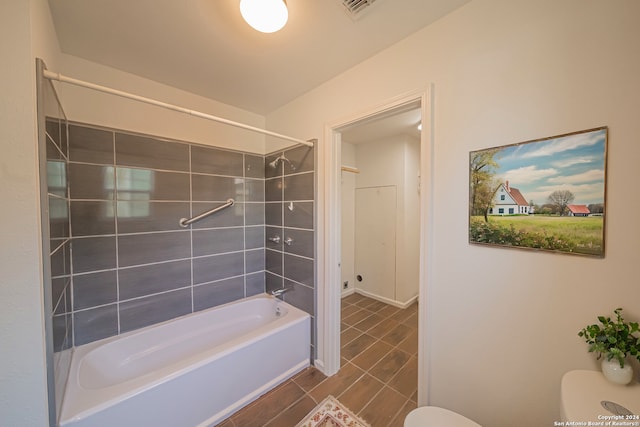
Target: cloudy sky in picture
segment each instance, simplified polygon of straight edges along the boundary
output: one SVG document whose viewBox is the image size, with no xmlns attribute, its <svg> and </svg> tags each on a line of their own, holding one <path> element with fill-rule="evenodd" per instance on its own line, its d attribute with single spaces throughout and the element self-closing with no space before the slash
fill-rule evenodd
<svg viewBox="0 0 640 427">
<path fill-rule="evenodd" d="M 510 187 L 518 188 L 527 201 L 540 205 L 547 203 L 548 195 L 557 190 L 569 190 L 576 196 L 571 204 L 586 205 L 594 203 L 604 203 L 605 181 L 605 159 L 606 129 L 598 129 L 592 131 L 513 145 L 501 149 L 494 157 L 500 167 L 496 172 L 497 178 L 503 182 L 508 179 Z"/>
</svg>

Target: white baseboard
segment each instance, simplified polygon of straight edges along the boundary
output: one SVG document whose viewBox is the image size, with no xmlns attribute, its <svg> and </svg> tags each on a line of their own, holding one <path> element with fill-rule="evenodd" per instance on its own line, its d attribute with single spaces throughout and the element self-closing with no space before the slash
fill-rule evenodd
<svg viewBox="0 0 640 427">
<path fill-rule="evenodd" d="M 394 300 L 384 297 L 371 293 L 365 291 L 361 289 L 355 289 L 354 292 L 362 295 L 385 303 L 394 306 L 398 308 L 405 309 L 415 302 L 418 298 L 418 295 L 413 296 L 408 300 L 404 302 Z"/>
</svg>

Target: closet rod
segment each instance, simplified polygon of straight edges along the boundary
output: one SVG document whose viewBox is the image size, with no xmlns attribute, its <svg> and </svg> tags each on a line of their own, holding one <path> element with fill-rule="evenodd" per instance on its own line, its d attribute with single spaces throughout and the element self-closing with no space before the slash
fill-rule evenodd
<svg viewBox="0 0 640 427">
<path fill-rule="evenodd" d="M 65 83 L 87 88 L 106 93 L 138 101 L 152 105 L 175 111 L 201 118 L 256 132 L 305 145 L 310 147 L 314 146 L 312 142 L 307 141 L 248 125 L 193 110 L 137 95 L 100 85 L 76 79 L 52 72 L 48 70 L 43 70 L 43 76 L 50 80 L 56 80 Z"/>
</svg>

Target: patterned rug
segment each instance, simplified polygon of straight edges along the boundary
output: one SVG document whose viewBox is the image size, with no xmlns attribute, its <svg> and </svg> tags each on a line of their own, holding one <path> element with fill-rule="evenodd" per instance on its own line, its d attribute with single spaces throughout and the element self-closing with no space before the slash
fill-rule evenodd
<svg viewBox="0 0 640 427">
<path fill-rule="evenodd" d="M 355 415 L 348 409 L 341 404 L 334 396 L 329 396 L 312 410 L 296 427 L 371 427 Z"/>
</svg>

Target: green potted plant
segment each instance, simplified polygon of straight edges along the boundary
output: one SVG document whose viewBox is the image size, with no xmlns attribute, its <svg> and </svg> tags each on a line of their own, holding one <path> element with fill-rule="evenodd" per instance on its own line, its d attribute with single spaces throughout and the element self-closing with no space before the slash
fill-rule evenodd
<svg viewBox="0 0 640 427">
<path fill-rule="evenodd" d="M 596 353 L 598 359 L 604 356 L 602 363 L 603 373 L 608 380 L 620 384 L 628 384 L 633 378 L 633 370 L 626 360 L 627 356 L 632 356 L 640 360 L 640 337 L 633 335 L 640 331 L 638 322 L 625 322 L 622 316 L 622 308 L 618 308 L 614 310 L 616 320 L 603 316 L 598 316 L 599 324 L 589 325 L 579 331 L 578 335 L 584 338 L 589 347 L 588 351 Z"/>
</svg>

